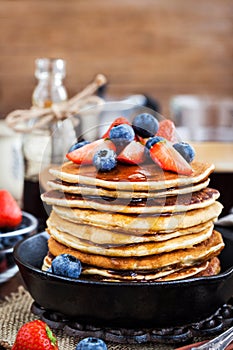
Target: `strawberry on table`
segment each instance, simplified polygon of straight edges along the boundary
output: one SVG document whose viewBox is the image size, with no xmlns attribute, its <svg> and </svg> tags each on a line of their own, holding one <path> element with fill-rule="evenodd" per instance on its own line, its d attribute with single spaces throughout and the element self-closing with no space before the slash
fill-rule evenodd
<svg viewBox="0 0 233 350">
<path fill-rule="evenodd" d="M 122 124 L 126 124 L 130 125 L 130 123 L 126 118 L 121 116 L 121 117 L 116 118 L 109 127 L 107 131 L 106 131 L 102 137 L 103 139 L 105 138 L 109 138 L 110 130 L 115 126 L 121 125 Z"/>
<path fill-rule="evenodd" d="M 176 172 L 176 173 L 184 175 L 192 175 L 192 169 L 188 162 L 179 154 L 169 141 L 161 137 L 155 136 L 147 141 L 146 147 L 149 148 L 150 156 L 154 162 L 160 166 L 163 170 Z"/>
<path fill-rule="evenodd" d="M 34 320 L 36 321 L 31 321 L 23 325 L 19 330 L 12 348 L 12 350 L 58 350 L 57 340 L 48 325 L 44 322 L 40 320 Z"/>
<path fill-rule="evenodd" d="M 117 157 L 117 160 L 124 163 L 133 164 L 140 164 L 144 162 L 145 158 L 145 148 L 141 143 L 134 140 L 133 140 L 125 147 Z"/>
<path fill-rule="evenodd" d="M 176 130 L 175 125 L 171 120 L 167 119 L 166 119 L 159 122 L 159 126 L 156 136 L 164 137 L 167 140 L 173 143 L 179 142 L 179 141 Z"/>
<path fill-rule="evenodd" d="M 68 153 L 67 153 L 66 157 L 73 162 L 77 164 L 92 164 L 93 160 L 93 158 L 96 152 L 102 149 L 111 149 L 116 152 L 116 147 L 114 144 L 111 140 L 100 139 L 87 144 L 85 144 L 81 147 L 74 150 Z"/>
<path fill-rule="evenodd" d="M 22 220 L 22 212 L 19 206 L 16 201 L 11 194 L 11 193 L 6 190 L 2 189 L 1 191 L 0 189 L 0 227 L 14 227 L 20 224 Z"/>
</svg>

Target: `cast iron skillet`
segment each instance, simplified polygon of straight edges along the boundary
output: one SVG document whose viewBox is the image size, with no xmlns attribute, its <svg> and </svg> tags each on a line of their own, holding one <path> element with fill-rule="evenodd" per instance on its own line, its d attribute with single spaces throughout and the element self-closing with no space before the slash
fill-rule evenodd
<svg viewBox="0 0 233 350">
<path fill-rule="evenodd" d="M 223 235 L 225 247 L 220 256 L 222 268 L 222 273 L 216 276 L 195 278 L 180 281 L 132 283 L 126 282 L 117 283 L 77 280 L 55 276 L 40 270 L 43 259 L 47 252 L 47 240 L 48 236 L 45 232 L 32 236 L 17 244 L 14 250 L 14 257 L 27 288 L 33 299 L 41 306 L 48 310 L 55 311 L 75 319 L 81 323 L 97 326 L 132 328 L 147 327 L 171 327 L 185 325 L 205 319 L 215 313 L 219 307 L 228 301 L 233 294 L 233 231 L 226 231 Z"/>
</svg>

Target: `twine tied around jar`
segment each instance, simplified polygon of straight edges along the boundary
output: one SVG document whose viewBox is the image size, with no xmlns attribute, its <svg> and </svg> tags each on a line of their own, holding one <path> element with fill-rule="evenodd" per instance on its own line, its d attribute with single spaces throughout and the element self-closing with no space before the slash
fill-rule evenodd
<svg viewBox="0 0 233 350">
<path fill-rule="evenodd" d="M 94 105 L 98 106 L 103 104 L 103 99 L 93 94 L 97 91 L 98 88 L 106 84 L 107 80 L 103 74 L 98 74 L 93 81 L 88 85 L 80 92 L 67 101 L 65 102 L 55 103 L 51 105 L 51 107 L 46 108 L 32 107 L 26 110 L 16 110 L 10 113 L 6 117 L 6 122 L 14 131 L 24 133 L 29 132 L 35 129 L 42 129 L 54 122 L 64 120 L 78 113 L 83 111 L 87 105 Z M 34 123 L 29 123 L 30 120 Z"/>
</svg>

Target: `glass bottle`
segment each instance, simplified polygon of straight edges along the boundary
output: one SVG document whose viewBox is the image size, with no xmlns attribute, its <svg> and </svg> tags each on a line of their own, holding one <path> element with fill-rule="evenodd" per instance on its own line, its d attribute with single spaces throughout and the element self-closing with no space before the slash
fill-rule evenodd
<svg viewBox="0 0 233 350">
<path fill-rule="evenodd" d="M 38 80 L 38 83 L 33 92 L 32 97 L 32 105 L 39 107 L 50 107 L 53 103 L 57 103 L 62 102 L 67 100 L 67 91 L 63 83 L 63 79 L 65 78 L 66 74 L 66 62 L 62 59 L 38 58 L 35 62 L 36 67 L 35 72 L 35 76 Z"/>
<path fill-rule="evenodd" d="M 64 122 L 60 121 L 56 121 L 47 125 L 42 129 L 33 129 L 32 132 L 25 134 L 24 141 L 25 174 L 24 185 L 24 210 L 33 214 L 37 217 L 42 228 L 48 216 L 45 209 L 40 197 L 41 191 L 47 190 L 47 188 L 40 189 L 41 177 L 45 186 L 47 181 L 48 168 L 53 164 L 61 164 L 65 154 L 70 145 L 70 138 L 75 137 L 72 133 L 73 131 L 73 126 L 71 121 Z M 32 100 L 33 106 L 43 108 L 49 107 L 54 103 L 63 102 L 67 100 L 67 90 L 63 83 L 66 73 L 66 63 L 63 59 L 39 58 L 35 60 L 35 76 L 38 81 L 32 94 Z"/>
</svg>

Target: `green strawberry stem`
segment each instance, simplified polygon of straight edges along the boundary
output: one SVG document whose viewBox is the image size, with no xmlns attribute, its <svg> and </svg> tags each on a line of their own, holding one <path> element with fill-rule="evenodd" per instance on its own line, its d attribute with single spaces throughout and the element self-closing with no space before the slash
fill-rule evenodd
<svg viewBox="0 0 233 350">
<path fill-rule="evenodd" d="M 46 331 L 47 335 L 53 346 L 56 346 L 57 340 L 55 336 L 53 334 L 51 330 L 47 324 L 46 326 Z"/>
</svg>

